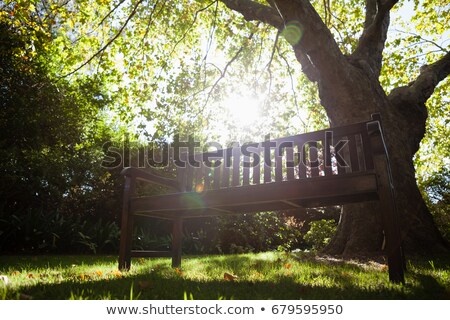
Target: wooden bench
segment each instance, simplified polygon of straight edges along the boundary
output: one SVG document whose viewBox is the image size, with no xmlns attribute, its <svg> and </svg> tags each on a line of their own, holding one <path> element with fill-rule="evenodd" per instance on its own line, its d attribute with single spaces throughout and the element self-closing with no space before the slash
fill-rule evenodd
<svg viewBox="0 0 450 320">
<path fill-rule="evenodd" d="M 279 210 L 285 210 L 303 207 L 318 207 L 368 201 L 379 201 L 385 240 L 385 252 L 388 261 L 389 279 L 394 282 L 404 282 L 404 263 L 392 181 L 388 157 L 382 133 L 381 123 L 379 115 L 373 115 L 370 121 L 241 146 L 237 146 L 211 152 L 192 154 L 184 153 L 180 156 L 180 160 L 191 163 L 183 167 L 178 166 L 176 179 L 169 179 L 154 172 L 135 168 L 125 168 L 121 173 L 126 177 L 124 194 L 119 259 L 119 269 L 130 269 L 131 257 L 172 257 L 172 266 L 177 267 L 181 265 L 182 227 L 183 219 L 202 217 Z M 167 219 L 173 222 L 171 251 L 135 251 L 131 249 L 132 245 L 133 219 L 137 215 Z M 141 180 L 167 187 L 169 191 L 165 194 L 141 197 L 136 196 L 136 180 Z"/>
</svg>

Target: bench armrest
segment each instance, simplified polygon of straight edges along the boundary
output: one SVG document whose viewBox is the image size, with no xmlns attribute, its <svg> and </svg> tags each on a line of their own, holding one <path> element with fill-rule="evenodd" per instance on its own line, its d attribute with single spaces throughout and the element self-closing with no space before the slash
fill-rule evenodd
<svg viewBox="0 0 450 320">
<path fill-rule="evenodd" d="M 128 167 L 122 170 L 121 175 L 139 180 L 151 182 L 156 184 L 174 189 L 177 191 L 181 191 L 178 183 L 176 180 L 168 178 L 162 176 L 158 173 L 153 173 L 146 170 L 145 171 L 137 168 Z"/>
</svg>

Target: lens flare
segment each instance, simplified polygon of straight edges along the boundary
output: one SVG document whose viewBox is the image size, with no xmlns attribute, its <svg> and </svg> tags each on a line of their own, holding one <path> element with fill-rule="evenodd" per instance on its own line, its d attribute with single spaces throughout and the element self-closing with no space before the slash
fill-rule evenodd
<svg viewBox="0 0 450 320">
<path fill-rule="evenodd" d="M 291 21 L 286 24 L 285 27 L 281 33 L 282 36 L 293 46 L 297 45 L 300 41 L 303 35 L 303 27 L 301 23 L 297 21 Z"/>
<path fill-rule="evenodd" d="M 204 184 L 200 183 L 201 184 L 197 184 L 195 188 L 195 191 L 198 193 L 200 193 L 204 191 Z"/>
<path fill-rule="evenodd" d="M 182 205 L 183 206 L 189 209 L 200 209 L 204 207 L 204 204 L 202 199 L 200 195 L 200 193 L 187 193 L 182 195 L 180 201 Z"/>
</svg>

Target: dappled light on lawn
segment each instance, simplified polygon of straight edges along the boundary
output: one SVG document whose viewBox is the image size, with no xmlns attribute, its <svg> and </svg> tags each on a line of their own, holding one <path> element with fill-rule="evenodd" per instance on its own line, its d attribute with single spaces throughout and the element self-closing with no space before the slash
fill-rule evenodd
<svg viewBox="0 0 450 320">
<path fill-rule="evenodd" d="M 171 268 L 169 258 L 146 259 L 140 258 L 135 260 L 130 271 L 124 272 L 117 271 L 116 256 L 40 256 L 35 260 L 28 256 L 0 256 L 0 274 L 9 278 L 7 287 L 0 282 L 0 299 L 56 299 L 181 299 L 185 296 L 195 299 L 378 299 L 449 299 L 449 263 L 448 258 L 431 262 L 425 260 L 409 261 L 406 284 L 402 285 L 389 283 L 385 270 L 385 265 L 374 261 L 346 261 L 334 258 L 317 256 L 313 253 L 300 252 L 294 253 L 272 252 L 254 254 L 191 256 L 185 259 L 181 268 Z"/>
</svg>

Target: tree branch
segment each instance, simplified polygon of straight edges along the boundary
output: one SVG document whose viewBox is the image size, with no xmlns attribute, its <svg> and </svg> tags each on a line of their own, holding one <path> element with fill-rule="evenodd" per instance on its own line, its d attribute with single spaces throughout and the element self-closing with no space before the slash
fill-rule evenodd
<svg viewBox="0 0 450 320">
<path fill-rule="evenodd" d="M 414 98 L 416 102 L 422 104 L 426 102 L 430 97 L 434 91 L 437 85 L 443 80 L 450 74 L 450 52 L 448 52 L 439 60 L 430 65 L 426 65 L 421 67 L 420 73 L 416 80 L 409 84 L 407 88 L 410 97 Z"/>
<path fill-rule="evenodd" d="M 139 0 L 134 6 L 131 12 L 127 18 L 124 23 L 115 35 L 103 46 L 87 60 L 84 62 L 79 66 L 70 72 L 60 77 L 62 78 L 67 77 L 75 73 L 88 64 L 95 58 L 100 55 L 104 51 L 119 37 L 125 28 L 136 13 L 138 6 L 145 0 Z"/>
<path fill-rule="evenodd" d="M 362 60 L 366 61 L 374 75 L 378 77 L 381 71 L 382 61 L 382 56 L 389 26 L 390 20 L 389 14 L 391 9 L 399 0 L 366 0 L 366 14 L 363 32 L 359 40 L 357 47 L 351 56 L 351 59 Z"/>
<path fill-rule="evenodd" d="M 231 65 L 231 64 L 237 60 L 239 56 L 245 48 L 244 44 L 243 46 L 242 46 L 238 49 L 234 55 L 227 63 L 224 68 L 221 72 L 220 76 L 219 76 L 211 87 L 207 95 L 207 97 L 203 107 L 203 109 L 206 107 L 209 101 L 212 96 L 213 92 L 218 85 L 221 80 L 225 77 L 228 69 Z M 252 33 L 246 38 L 250 41 L 252 40 L 255 34 L 256 33 Z"/>
<path fill-rule="evenodd" d="M 312 5 L 309 0 L 267 0 L 270 6 L 266 6 L 251 0 L 220 0 L 229 8 L 242 14 L 246 20 L 256 20 L 267 23 L 275 27 L 281 31 L 291 23 L 295 23 L 296 25 L 294 32 L 298 33 L 299 41 L 291 44 L 296 52 L 297 59 L 302 65 L 309 78 L 324 81 L 331 85 L 337 81 L 343 81 L 348 75 L 348 62 L 340 50 L 333 36 Z"/>
<path fill-rule="evenodd" d="M 294 104 L 297 112 L 296 115 L 303 125 L 305 131 L 307 128 L 307 126 L 303 119 L 302 120 L 300 109 L 298 103 L 298 101 L 293 78 L 292 69 L 289 63 L 289 62 L 284 56 L 280 50 L 281 49 L 277 46 L 278 55 L 283 59 L 286 64 L 288 73 L 289 74 L 291 87 L 292 92 L 294 100 Z"/>
<path fill-rule="evenodd" d="M 98 24 L 98 26 L 102 25 L 104 21 L 120 7 L 125 1 L 126 0 L 121 0 L 106 14 Z"/>
<path fill-rule="evenodd" d="M 296 56 L 307 76 L 311 79 L 327 82 L 331 85 L 337 81 L 344 81 L 348 73 L 348 64 L 329 29 L 324 23 L 314 8 L 308 0 L 273 0 L 274 4 L 282 15 L 285 22 L 288 23 L 293 21 L 300 24 L 302 29 L 302 34 L 301 39 L 298 43 L 293 45 Z"/>
<path fill-rule="evenodd" d="M 428 114 L 426 105 L 426 101 L 430 98 L 439 82 L 445 79 L 450 73 L 450 53 L 446 53 L 441 59 L 430 65 L 421 66 L 419 75 L 414 81 L 407 85 L 396 88 L 389 94 L 388 98 L 393 109 L 396 114 L 397 121 L 402 122 L 402 127 L 409 131 L 407 138 L 404 142 L 404 146 L 411 157 L 416 153 L 419 148 L 420 142 L 425 133 L 425 125 Z"/>
<path fill-rule="evenodd" d="M 377 14 L 377 0 L 367 0 L 365 1 L 366 5 L 366 10 L 364 26 L 365 29 L 369 27 L 374 21 Z"/>
<path fill-rule="evenodd" d="M 280 34 L 279 30 L 276 35 L 272 49 L 271 55 L 269 60 L 265 67 L 266 68 L 269 75 L 269 83 L 267 93 L 268 100 L 270 98 L 272 89 L 272 83 L 273 79 L 271 67 L 275 54 L 275 52 L 278 47 L 278 41 Z M 261 78 L 263 71 L 258 79 L 258 82 L 260 78 Z"/>
<path fill-rule="evenodd" d="M 450 74 L 450 52 L 448 52 L 439 60 L 430 65 L 421 66 L 419 76 L 412 82 L 406 86 L 399 87 L 395 89 L 390 93 L 389 98 L 392 101 L 396 103 L 400 103 L 412 105 L 418 105 L 420 106 L 425 104 L 435 90 L 436 86 Z"/>
<path fill-rule="evenodd" d="M 192 30 L 197 20 L 200 13 L 208 9 L 214 4 L 217 2 L 215 1 L 213 1 L 206 6 L 200 9 L 195 12 L 193 20 L 191 24 L 186 30 L 181 37 L 180 37 L 172 48 L 168 56 L 171 57 L 172 55 L 175 51 L 177 46 L 183 41 L 184 41 L 189 32 Z M 206 55 L 204 58 L 205 61 L 206 57 Z M 210 42 L 212 41 L 210 37 Z M 213 32 L 212 30 L 211 33 Z"/>
<path fill-rule="evenodd" d="M 432 45 L 436 47 L 441 51 L 446 53 L 450 51 L 440 45 L 434 41 L 427 39 L 416 33 L 412 32 L 405 31 L 397 29 L 393 29 L 392 31 L 393 31 L 404 34 L 411 35 L 417 37 L 422 41 L 418 43 L 420 44 L 427 43 Z M 407 47 L 407 48 L 411 46 L 417 45 L 418 44 L 413 44 Z"/>
<path fill-rule="evenodd" d="M 244 16 L 244 20 L 251 21 L 257 20 L 271 25 L 278 29 L 282 29 L 284 25 L 282 17 L 279 15 L 277 11 L 270 7 L 250 0 L 219 0 L 223 3 L 230 9 L 240 13 Z"/>
<path fill-rule="evenodd" d="M 135 55 L 142 52 L 142 53 L 144 57 L 144 50 L 145 46 L 144 42 L 148 35 L 150 31 L 150 29 L 153 23 L 153 18 L 160 0 L 157 0 L 154 4 L 147 21 L 146 30 L 143 37 L 141 39 L 139 47 L 134 51 L 136 52 L 132 55 Z M 161 7 L 157 13 L 156 14 L 157 15 L 162 12 L 166 4 L 166 1 L 164 1 Z"/>
</svg>

